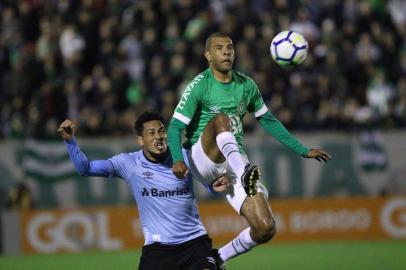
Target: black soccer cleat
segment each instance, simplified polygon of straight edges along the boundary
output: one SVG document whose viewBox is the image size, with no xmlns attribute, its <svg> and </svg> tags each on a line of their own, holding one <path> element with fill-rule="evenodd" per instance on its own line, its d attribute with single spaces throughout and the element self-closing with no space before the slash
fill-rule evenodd
<svg viewBox="0 0 406 270">
<path fill-rule="evenodd" d="M 241 181 L 244 189 L 246 193 L 249 197 L 255 196 L 257 193 L 257 182 L 259 179 L 261 174 L 260 169 L 258 166 L 247 164 L 244 171 L 243 175 L 241 177 Z"/>
<path fill-rule="evenodd" d="M 213 249 L 213 256 L 215 260 L 216 264 L 216 268 L 219 270 L 226 270 L 225 263 L 221 258 L 220 253 L 219 255 L 219 250 L 214 248 Z"/>
</svg>

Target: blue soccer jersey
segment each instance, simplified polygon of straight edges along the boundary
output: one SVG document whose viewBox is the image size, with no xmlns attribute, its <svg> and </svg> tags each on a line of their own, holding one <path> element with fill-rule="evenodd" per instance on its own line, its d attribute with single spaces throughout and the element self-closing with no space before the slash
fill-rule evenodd
<svg viewBox="0 0 406 270">
<path fill-rule="evenodd" d="M 207 233 L 201 221 L 197 208 L 197 204 L 193 192 L 193 183 L 191 175 L 184 179 L 178 179 L 172 172 L 172 160 L 170 156 L 162 163 L 154 163 L 146 159 L 142 150 L 131 153 L 124 153 L 114 156 L 107 160 L 88 160 L 86 156 L 80 150 L 75 140 L 66 143 L 70 157 L 77 171 L 84 176 L 103 176 L 108 177 L 117 176 L 127 182 L 137 203 L 144 237 L 145 241 L 145 245 L 157 242 L 170 245 L 182 243 L 198 237 Z M 186 156 L 186 150 L 182 153 Z"/>
</svg>

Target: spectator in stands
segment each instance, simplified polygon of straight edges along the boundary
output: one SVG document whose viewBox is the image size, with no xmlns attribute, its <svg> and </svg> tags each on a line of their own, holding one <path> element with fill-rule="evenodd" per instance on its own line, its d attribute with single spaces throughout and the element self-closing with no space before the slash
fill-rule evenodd
<svg viewBox="0 0 406 270">
<path fill-rule="evenodd" d="M 128 121 L 146 109 L 156 110 L 169 118 L 182 82 L 190 80 L 189 75 L 206 67 L 200 53 L 207 33 L 221 31 L 230 34 L 236 43 L 238 58 L 237 67 L 263 84 L 264 98 L 274 109 L 275 114 L 291 129 L 302 130 L 353 129 L 366 110 L 376 106 L 371 102 L 371 82 L 376 81 L 374 67 L 380 66 L 385 77 L 384 85 L 390 85 L 393 93 L 388 104 L 389 112 L 381 122 L 381 127 L 394 128 L 406 126 L 405 113 L 404 77 L 406 73 L 406 56 L 404 48 L 406 27 L 405 16 L 406 2 L 395 0 L 385 2 L 375 1 L 288 1 L 284 0 L 224 1 L 170 1 L 164 0 L 114 1 L 110 0 L 66 1 L 23 1 L 1 1 L 0 6 L 0 137 L 26 136 L 45 137 L 55 124 L 70 115 L 77 116 L 83 127 L 84 134 L 126 134 Z M 278 32 L 290 28 L 302 31 L 310 42 L 310 53 L 305 62 L 291 71 L 282 70 L 271 61 L 268 48 L 272 37 Z"/>
<path fill-rule="evenodd" d="M 20 183 L 15 186 L 16 187 L 11 188 L 8 194 L 8 197 L 6 201 L 6 208 L 12 210 L 26 211 L 34 208 L 34 203 L 29 188 L 24 183 Z"/>
</svg>

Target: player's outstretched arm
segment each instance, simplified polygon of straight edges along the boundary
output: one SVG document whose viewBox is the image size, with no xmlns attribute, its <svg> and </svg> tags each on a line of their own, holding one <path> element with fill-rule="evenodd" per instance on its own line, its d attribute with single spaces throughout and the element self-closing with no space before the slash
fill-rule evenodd
<svg viewBox="0 0 406 270">
<path fill-rule="evenodd" d="M 311 150 L 307 148 L 300 143 L 283 125 L 272 113 L 268 111 L 264 114 L 258 117 L 257 119 L 259 122 L 260 126 L 264 129 L 266 133 L 271 135 L 281 143 L 296 153 L 306 158 L 310 151 Z"/>
<path fill-rule="evenodd" d="M 326 162 L 332 159 L 331 155 L 325 151 L 320 149 L 309 149 L 302 145 L 283 125 L 272 113 L 266 112 L 265 114 L 257 118 L 261 126 L 265 131 L 267 133 L 271 135 L 281 143 L 303 157 L 308 158 L 314 158 L 320 162 L 322 161 Z"/>
<path fill-rule="evenodd" d="M 100 176 L 109 177 L 113 175 L 114 171 L 113 165 L 110 161 L 106 160 L 89 160 L 86 156 L 80 149 L 76 141 L 74 136 L 76 128 L 74 124 L 71 120 L 67 119 L 61 123 L 58 129 L 58 133 L 60 137 L 64 139 L 70 158 L 74 166 L 78 173 L 82 176 Z"/>
<path fill-rule="evenodd" d="M 296 153 L 306 158 L 314 158 L 319 161 L 323 161 L 326 162 L 332 158 L 330 154 L 323 150 L 319 149 L 309 149 L 304 146 L 292 135 L 289 132 L 277 118 L 272 115 L 269 111 L 257 118 L 262 128 L 269 134 Z"/>
<path fill-rule="evenodd" d="M 181 147 L 181 132 L 186 126 L 185 124 L 173 117 L 168 128 L 168 143 L 173 161 L 172 170 L 176 177 L 182 179 L 186 177 L 189 172 L 187 167 L 183 159 Z"/>
</svg>

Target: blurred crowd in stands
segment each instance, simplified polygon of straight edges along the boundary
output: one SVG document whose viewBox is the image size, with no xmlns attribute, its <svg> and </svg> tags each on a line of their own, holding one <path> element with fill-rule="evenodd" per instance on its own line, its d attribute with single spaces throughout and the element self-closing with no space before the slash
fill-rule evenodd
<svg viewBox="0 0 406 270">
<path fill-rule="evenodd" d="M 406 126 L 406 0 L 396 0 L 206 0 L 1 0 L 0 5 L 0 138 L 25 137 L 47 138 L 54 136 L 59 122 L 66 118 L 77 119 L 82 136 L 126 135 L 131 132 L 134 119 L 145 109 L 157 111 L 169 120 L 186 83 L 208 66 L 204 58 L 204 41 L 210 33 L 220 31 L 228 34 L 233 38 L 236 50 L 236 69 L 249 75 L 256 81 L 266 102 L 273 112 L 288 128 L 299 131 L 330 130 L 350 131 L 372 123 L 382 128 L 401 128 Z M 308 58 L 301 66 L 287 70 L 277 66 L 270 57 L 269 46 L 272 39 L 278 32 L 287 29 L 296 30 L 306 37 L 310 46 Z M 253 119 L 247 122 L 248 130 L 255 130 Z"/>
</svg>

